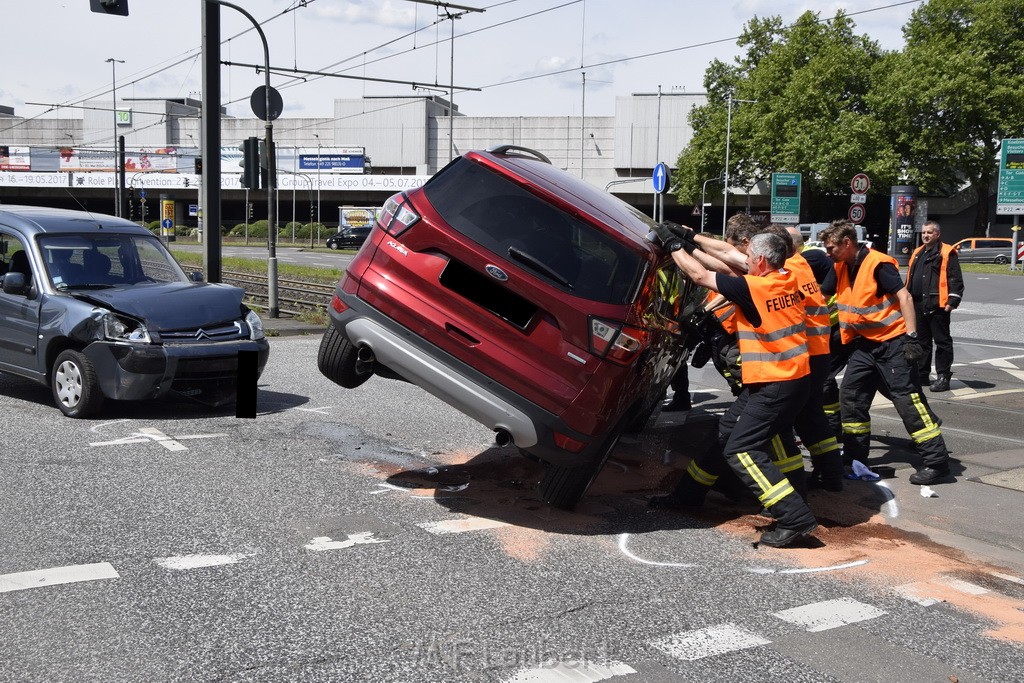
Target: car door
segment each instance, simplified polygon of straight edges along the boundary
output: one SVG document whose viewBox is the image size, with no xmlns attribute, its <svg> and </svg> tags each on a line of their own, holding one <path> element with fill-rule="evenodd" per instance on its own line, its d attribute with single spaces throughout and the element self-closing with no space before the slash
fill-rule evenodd
<svg viewBox="0 0 1024 683">
<path fill-rule="evenodd" d="M 20 374 L 32 373 L 37 367 L 36 357 L 41 299 L 38 284 L 29 287 L 25 293 L 8 293 L 0 290 L 0 368 Z M 0 229 L 0 269 L 5 274 L 11 272 L 21 272 L 26 275 L 26 284 L 38 283 L 37 263 L 31 257 L 30 245 L 24 237 L 9 230 Z"/>
<path fill-rule="evenodd" d="M 961 263 L 970 263 L 977 262 L 978 258 L 977 252 L 974 248 L 974 244 L 975 240 L 971 239 L 960 240 L 957 246 L 958 257 Z"/>
</svg>

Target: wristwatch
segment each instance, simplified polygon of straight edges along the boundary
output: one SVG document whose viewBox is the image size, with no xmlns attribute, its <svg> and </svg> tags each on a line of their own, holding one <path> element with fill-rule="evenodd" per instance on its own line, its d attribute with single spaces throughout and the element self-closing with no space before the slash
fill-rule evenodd
<svg viewBox="0 0 1024 683">
<path fill-rule="evenodd" d="M 674 239 L 665 245 L 665 249 L 670 253 L 677 251 L 683 248 L 683 242 L 678 239 Z"/>
<path fill-rule="evenodd" d="M 914 332 L 907 332 L 907 336 L 912 339 L 917 339 L 918 335 L 916 331 L 912 331 Z"/>
</svg>

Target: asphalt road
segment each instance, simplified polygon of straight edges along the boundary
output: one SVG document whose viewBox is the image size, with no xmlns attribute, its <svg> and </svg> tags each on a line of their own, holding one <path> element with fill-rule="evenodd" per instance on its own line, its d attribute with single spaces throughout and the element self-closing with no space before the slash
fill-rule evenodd
<svg viewBox="0 0 1024 683">
<path fill-rule="evenodd" d="M 337 388 L 316 371 L 317 335 L 273 338 L 270 364 L 260 383 L 257 418 L 248 420 L 186 403 L 110 404 L 96 420 L 63 419 L 45 389 L 0 375 L 0 529 L 0 681 L 104 680 L 109 681 L 556 681 L 713 681 L 1016 681 L 1024 670 L 1024 505 L 1016 473 L 1024 462 L 1019 442 L 1024 392 L 1024 345 L 1018 339 L 1023 279 L 971 284 L 969 302 L 954 316 L 958 358 L 953 393 L 930 396 L 959 465 L 957 483 L 936 485 L 937 498 L 925 498 L 905 481 L 914 460 L 893 410 L 880 403 L 873 413 L 877 457 L 897 466 L 897 477 L 880 483 L 850 482 L 842 494 L 814 493 L 810 501 L 823 524 L 807 548 L 756 548 L 757 529 L 768 520 L 713 493 L 705 510 L 691 515 L 648 510 L 646 497 L 671 485 L 728 397 L 711 369 L 693 371 L 694 411 L 662 415 L 645 433 L 625 441 L 575 514 L 550 510 L 534 497 L 540 466 L 491 444 L 492 434 L 415 387 L 375 377 L 355 391 Z"/>
</svg>

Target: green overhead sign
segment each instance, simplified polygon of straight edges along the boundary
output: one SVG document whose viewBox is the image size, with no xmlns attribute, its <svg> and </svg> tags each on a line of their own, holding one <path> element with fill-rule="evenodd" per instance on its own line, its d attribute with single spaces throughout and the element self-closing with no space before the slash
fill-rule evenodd
<svg viewBox="0 0 1024 683">
<path fill-rule="evenodd" d="M 771 223 L 794 224 L 799 223 L 801 187 L 801 173 L 773 173 L 771 184 Z"/>
<path fill-rule="evenodd" d="M 997 190 L 997 214 L 1024 214 L 1024 139 L 1004 139 L 1002 143 L 1001 158 Z"/>
</svg>

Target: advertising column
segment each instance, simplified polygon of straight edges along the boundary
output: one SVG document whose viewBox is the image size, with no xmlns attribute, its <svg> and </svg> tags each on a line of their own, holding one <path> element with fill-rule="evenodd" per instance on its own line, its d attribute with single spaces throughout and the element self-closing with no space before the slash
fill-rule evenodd
<svg viewBox="0 0 1024 683">
<path fill-rule="evenodd" d="M 160 235 L 167 242 L 175 241 L 174 227 L 176 223 L 175 210 L 175 202 L 173 196 L 164 194 L 160 195 L 161 212 Z"/>
<path fill-rule="evenodd" d="M 889 237 L 889 254 L 895 258 L 900 266 L 906 266 L 915 245 L 914 225 L 915 221 L 915 206 L 917 194 L 917 186 L 891 186 L 891 213 Z"/>
</svg>

